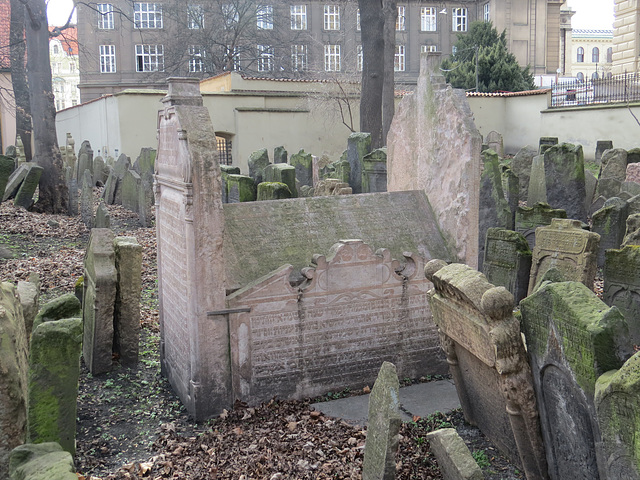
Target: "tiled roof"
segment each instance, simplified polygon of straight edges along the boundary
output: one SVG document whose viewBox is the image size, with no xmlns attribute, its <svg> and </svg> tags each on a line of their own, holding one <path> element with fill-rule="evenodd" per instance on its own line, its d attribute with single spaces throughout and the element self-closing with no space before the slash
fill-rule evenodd
<svg viewBox="0 0 640 480">
<path fill-rule="evenodd" d="M 6 69 L 10 68 L 10 53 L 9 49 L 10 41 L 10 0 L 0 0 L 0 69 Z"/>
<path fill-rule="evenodd" d="M 605 29 L 572 29 L 572 36 L 591 37 L 602 37 L 613 38 L 613 30 Z"/>
<path fill-rule="evenodd" d="M 78 49 L 77 30 L 76 26 L 72 26 L 62 29 L 58 27 L 49 26 L 50 38 L 57 38 L 62 44 L 63 48 L 65 52 L 71 55 L 78 55 L 79 51 Z"/>
<path fill-rule="evenodd" d="M 470 97 L 509 97 L 522 96 L 539 95 L 548 93 L 551 89 L 546 88 L 544 89 L 540 89 L 524 91 L 516 92 L 496 92 L 492 93 L 474 92 L 466 92 L 466 95 Z"/>
</svg>

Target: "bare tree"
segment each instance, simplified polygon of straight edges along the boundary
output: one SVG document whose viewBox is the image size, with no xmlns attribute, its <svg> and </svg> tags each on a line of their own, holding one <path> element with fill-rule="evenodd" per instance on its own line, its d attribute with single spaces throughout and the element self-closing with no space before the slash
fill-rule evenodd
<svg viewBox="0 0 640 480">
<path fill-rule="evenodd" d="M 23 3 L 19 0 L 10 0 L 10 63 L 13 94 L 15 105 L 16 133 L 22 141 L 24 148 L 24 153 L 27 161 L 31 161 L 32 157 L 31 142 L 31 136 L 32 132 L 31 123 L 31 113 L 26 69 L 25 68 L 26 57 L 25 28 L 25 9 Z"/>
<path fill-rule="evenodd" d="M 384 36 L 384 72 L 382 108 L 382 120 L 383 124 L 382 141 L 382 145 L 386 145 L 387 134 L 390 128 L 395 111 L 395 101 L 394 97 L 395 89 L 394 73 L 395 69 L 395 35 L 398 12 L 396 0 L 383 0 L 384 4 L 383 8 L 385 20 L 383 38 Z"/>
</svg>

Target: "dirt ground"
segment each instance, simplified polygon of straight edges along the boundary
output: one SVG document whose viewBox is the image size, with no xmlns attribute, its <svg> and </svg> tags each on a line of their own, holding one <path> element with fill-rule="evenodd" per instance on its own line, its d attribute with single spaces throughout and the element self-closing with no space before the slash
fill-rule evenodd
<svg viewBox="0 0 640 480">
<path fill-rule="evenodd" d="M 360 479 L 366 430 L 313 410 L 311 404 L 315 399 L 300 401 L 273 400 L 260 406 L 251 407 L 241 404 L 217 418 L 201 423 L 192 421 L 160 372 L 155 230 L 139 228 L 137 216 L 117 206 L 109 206 L 113 231 L 136 237 L 143 248 L 142 328 L 140 346 L 140 362 L 136 369 L 121 368 L 116 361 L 112 372 L 94 377 L 83 366 L 79 382 L 76 467 L 80 479 L 238 479 Z M 35 214 L 16 208 L 9 201 L 0 205 L 0 280 L 14 282 L 25 280 L 32 271 L 41 277 L 41 304 L 59 295 L 73 291 L 75 283 L 82 274 L 82 263 L 89 232 L 78 218 Z M 403 425 L 396 467 L 397 479 L 442 479 L 426 438 L 427 432 L 444 427 L 455 427 L 466 442 L 489 480 L 525 478 L 520 471 L 497 452 L 476 427 L 466 424 L 460 411 L 419 418 Z"/>
</svg>

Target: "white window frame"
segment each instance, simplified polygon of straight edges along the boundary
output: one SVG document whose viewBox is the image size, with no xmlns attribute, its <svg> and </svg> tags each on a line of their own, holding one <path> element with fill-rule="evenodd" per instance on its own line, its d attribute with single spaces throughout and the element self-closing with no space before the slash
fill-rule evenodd
<svg viewBox="0 0 640 480">
<path fill-rule="evenodd" d="M 451 8 L 452 14 L 452 31 L 457 32 L 466 32 L 468 28 L 468 12 L 467 8 L 461 7 Z"/>
<path fill-rule="evenodd" d="M 116 73 L 116 49 L 115 45 L 100 45 L 99 47 L 100 69 L 100 73 Z"/>
<path fill-rule="evenodd" d="M 356 14 L 356 29 L 357 31 L 361 31 L 361 23 L 360 10 L 358 7 Z"/>
<path fill-rule="evenodd" d="M 357 55 L 356 58 L 357 62 L 356 63 L 356 68 L 357 72 L 362 72 L 363 70 L 363 49 L 362 45 L 357 45 L 356 50 Z"/>
<path fill-rule="evenodd" d="M 224 24 L 226 28 L 231 28 L 239 23 L 240 19 L 239 12 L 235 4 L 223 4 L 221 6 Z"/>
<path fill-rule="evenodd" d="M 206 72 L 206 68 L 205 63 L 206 52 L 204 48 L 200 46 L 195 45 L 191 45 L 188 50 L 189 58 L 189 72 L 193 73 L 200 72 Z"/>
<path fill-rule="evenodd" d="M 437 45 L 421 45 L 421 53 L 437 52 Z"/>
<path fill-rule="evenodd" d="M 406 29 L 406 16 L 405 18 L 406 7 L 401 5 L 400 4 L 397 8 L 396 29 L 396 31 L 405 31 Z"/>
<path fill-rule="evenodd" d="M 187 10 L 188 28 L 193 30 L 202 29 L 204 28 L 204 9 L 202 5 L 194 4 L 187 4 Z"/>
<path fill-rule="evenodd" d="M 324 5 L 324 30 L 329 31 L 335 31 L 340 30 L 340 5 L 330 4 L 332 5 Z"/>
<path fill-rule="evenodd" d="M 437 14 L 436 7 L 421 7 L 421 31 L 433 31 L 433 32 L 437 31 Z"/>
<path fill-rule="evenodd" d="M 337 44 L 324 44 L 324 66 L 326 72 L 337 72 L 341 71 L 341 45 Z"/>
<path fill-rule="evenodd" d="M 274 22 L 273 10 L 273 6 L 269 5 L 262 5 L 257 8 L 256 15 L 257 28 L 263 30 L 273 30 Z"/>
<path fill-rule="evenodd" d="M 114 20 L 113 5 L 109 3 L 97 3 L 98 19 L 98 29 L 115 29 Z"/>
<path fill-rule="evenodd" d="M 483 16 L 484 22 L 489 22 L 491 18 L 490 17 L 490 3 L 488 2 L 483 5 Z"/>
<path fill-rule="evenodd" d="M 404 72 L 406 69 L 406 49 L 405 45 L 400 44 L 396 44 L 395 48 L 394 63 L 394 71 L 399 72 Z"/>
<path fill-rule="evenodd" d="M 290 5 L 291 23 L 291 30 L 307 30 L 307 5 Z"/>
<path fill-rule="evenodd" d="M 232 69 L 233 71 L 237 71 L 241 70 L 240 61 L 240 53 L 239 48 L 240 47 L 237 46 L 233 47 L 232 62 L 233 62 Z M 228 59 L 228 56 L 232 49 L 231 46 L 226 46 L 225 49 L 225 55 Z M 226 65 L 226 61 L 225 60 L 225 65 Z"/>
<path fill-rule="evenodd" d="M 307 52 L 307 45 L 301 44 L 296 45 L 291 45 L 291 60 L 292 70 L 295 72 L 302 72 L 307 71 L 308 67 Z"/>
<path fill-rule="evenodd" d="M 164 50 L 163 45 L 137 44 L 135 47 L 136 72 L 144 73 L 153 72 L 164 72 Z"/>
<path fill-rule="evenodd" d="M 146 2 L 134 2 L 134 28 L 139 29 L 163 29 L 163 19 L 162 4 Z"/>
<path fill-rule="evenodd" d="M 257 45 L 258 55 L 258 66 L 257 70 L 260 72 L 270 72 L 274 70 L 274 50 L 273 46 L 269 45 Z"/>
</svg>

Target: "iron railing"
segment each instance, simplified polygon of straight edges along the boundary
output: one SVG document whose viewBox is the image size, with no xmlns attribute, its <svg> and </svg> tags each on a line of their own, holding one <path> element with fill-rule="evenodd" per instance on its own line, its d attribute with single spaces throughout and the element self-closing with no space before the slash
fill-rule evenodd
<svg viewBox="0 0 640 480">
<path fill-rule="evenodd" d="M 604 78 L 599 78 L 582 81 L 577 80 L 552 84 L 551 108 L 571 106 L 582 106 L 598 104 L 619 103 L 624 103 L 640 101 L 640 73 L 628 73 Z"/>
</svg>

